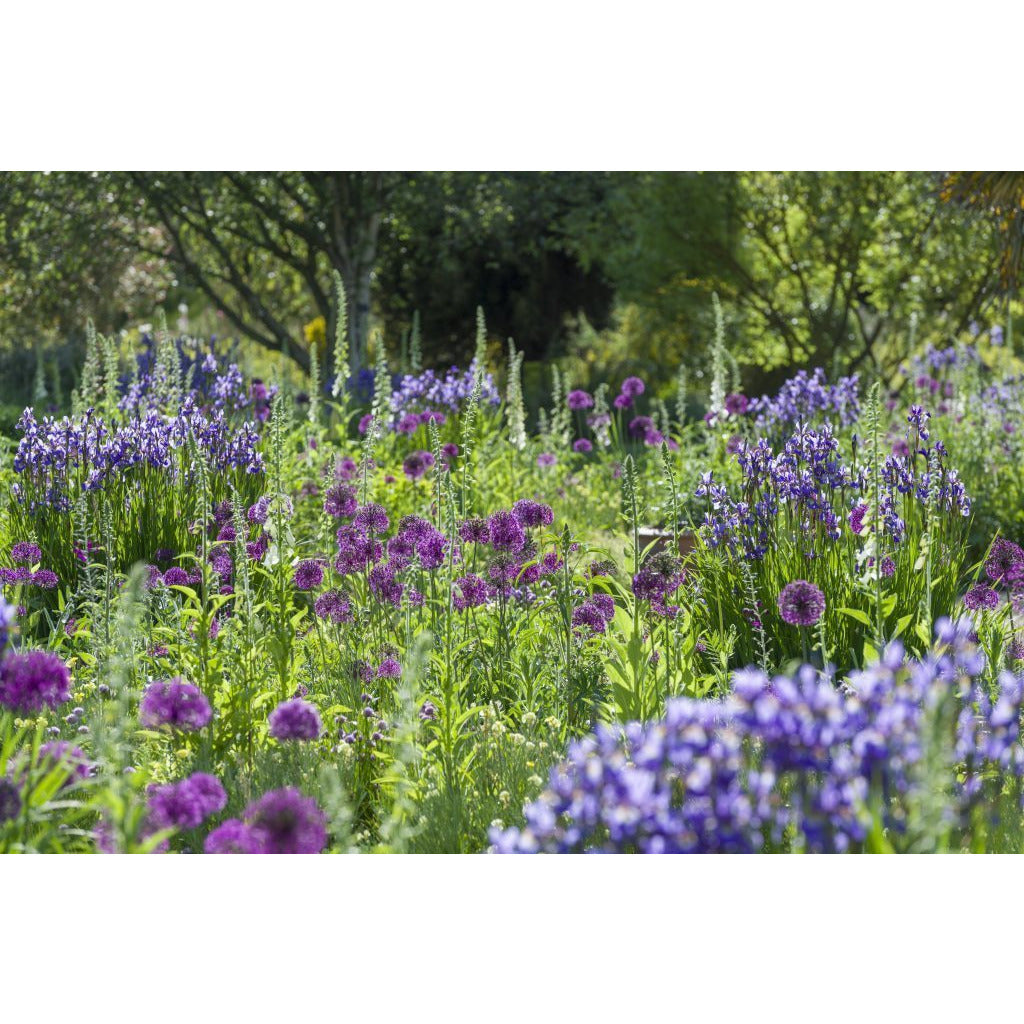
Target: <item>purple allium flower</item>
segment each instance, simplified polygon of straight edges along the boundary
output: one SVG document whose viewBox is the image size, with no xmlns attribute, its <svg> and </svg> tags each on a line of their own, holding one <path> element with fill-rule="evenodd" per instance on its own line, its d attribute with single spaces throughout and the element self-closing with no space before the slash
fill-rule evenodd
<svg viewBox="0 0 1024 1024">
<path fill-rule="evenodd" d="M 442 446 L 441 451 L 444 458 L 449 462 L 458 457 L 460 453 L 460 449 L 459 445 L 453 442 L 447 442 Z"/>
<path fill-rule="evenodd" d="M 61 740 L 54 740 L 40 746 L 37 757 L 37 766 L 46 773 L 58 764 L 62 764 L 69 772 L 68 776 L 61 788 L 72 785 L 75 781 L 83 781 L 94 775 L 95 767 L 86 757 L 81 749 Z"/>
<path fill-rule="evenodd" d="M 419 718 L 424 721 L 429 720 L 435 720 L 437 717 L 437 708 L 430 700 L 426 700 L 421 707 L 419 714 Z"/>
<path fill-rule="evenodd" d="M 171 560 L 176 556 L 176 552 L 172 549 L 164 548 L 158 548 L 153 555 L 154 562 L 167 562 Z"/>
<path fill-rule="evenodd" d="M 209 773 L 197 772 L 178 784 L 188 788 L 200 805 L 205 815 L 215 814 L 223 810 L 227 802 L 227 797 L 224 789 L 219 779 Z"/>
<path fill-rule="evenodd" d="M 604 633 L 607 628 L 607 620 L 600 607 L 589 600 L 573 609 L 571 617 L 572 625 L 578 629 L 588 627 L 593 634 Z"/>
<path fill-rule="evenodd" d="M 790 624 L 800 626 L 811 626 L 819 621 L 825 609 L 825 596 L 816 585 L 803 580 L 795 580 L 785 586 L 778 596 L 778 606 L 782 619 Z"/>
<path fill-rule="evenodd" d="M 52 570 L 44 569 L 40 569 L 32 574 L 29 581 L 34 585 L 44 589 L 53 589 L 58 586 L 59 580 L 56 574 Z"/>
<path fill-rule="evenodd" d="M 593 451 L 593 443 L 588 439 L 584 438 L 580 438 L 573 442 L 573 450 L 579 454 L 587 454 Z"/>
<path fill-rule="evenodd" d="M 467 543 L 489 544 L 490 536 L 487 520 L 477 517 L 473 517 L 462 522 L 458 528 L 460 538 Z"/>
<path fill-rule="evenodd" d="M 172 680 L 160 680 L 152 682 L 144 693 L 140 705 L 140 720 L 145 727 L 153 729 L 165 726 L 188 732 L 198 731 L 207 725 L 212 717 L 212 710 L 208 700 L 198 687 L 175 676 Z"/>
<path fill-rule="evenodd" d="M 620 394 L 613 399 L 613 407 L 618 410 L 624 410 L 630 408 L 634 402 L 628 395 Z"/>
<path fill-rule="evenodd" d="M 147 790 L 147 824 L 153 831 L 167 828 L 190 829 L 198 827 L 212 814 L 222 810 L 227 800 L 222 784 L 214 776 L 203 773 L 198 773 L 188 778 L 165 785 L 151 785 Z"/>
<path fill-rule="evenodd" d="M 0 826 L 9 821 L 15 820 L 20 813 L 22 804 L 19 788 L 7 777 L 0 777 Z"/>
<path fill-rule="evenodd" d="M 850 528 L 854 534 L 860 534 L 864 527 L 864 518 L 868 510 L 868 505 L 863 503 L 858 503 L 850 513 L 848 519 Z"/>
<path fill-rule="evenodd" d="M 468 608 L 477 607 L 486 603 L 492 595 L 492 590 L 485 580 L 475 574 L 468 574 L 454 581 L 459 590 L 453 597 L 453 605 L 457 610 L 462 611 Z"/>
<path fill-rule="evenodd" d="M 324 577 L 324 567 L 320 562 L 314 559 L 308 559 L 299 562 L 294 571 L 293 582 L 297 589 L 306 591 L 315 589 L 322 584 Z"/>
<path fill-rule="evenodd" d="M 567 399 L 567 404 L 569 409 L 575 411 L 587 409 L 593 407 L 594 403 L 593 397 L 585 391 L 577 389 L 569 392 Z"/>
<path fill-rule="evenodd" d="M 369 427 L 373 421 L 373 414 L 368 413 L 359 420 L 358 427 L 358 433 L 361 435 L 365 435 Z"/>
<path fill-rule="evenodd" d="M 537 456 L 536 462 L 539 467 L 543 468 L 550 467 L 556 464 L 557 458 L 553 453 L 542 453 Z"/>
<path fill-rule="evenodd" d="M 620 389 L 620 393 L 630 399 L 634 399 L 645 393 L 645 385 L 642 379 L 632 375 L 624 380 Z"/>
<path fill-rule="evenodd" d="M 402 671 L 401 666 L 397 659 L 393 657 L 386 657 L 377 668 L 377 676 L 381 678 L 400 678 Z"/>
<path fill-rule="evenodd" d="M 247 511 L 247 518 L 250 523 L 261 525 L 265 524 L 268 517 L 270 505 L 270 496 L 261 496 Z"/>
<path fill-rule="evenodd" d="M 994 541 L 984 565 L 985 574 L 989 579 L 997 582 L 1012 583 L 1024 578 L 1024 551 L 1016 544 L 1004 538 L 1000 537 Z"/>
<path fill-rule="evenodd" d="M 526 537 L 524 529 L 518 518 L 511 512 L 502 510 L 492 514 L 488 520 L 488 527 L 491 546 L 500 551 L 519 552 L 525 544 Z"/>
<path fill-rule="evenodd" d="M 968 590 L 964 597 L 964 603 L 969 610 L 994 609 L 999 605 L 999 598 L 997 592 L 984 584 L 977 584 Z"/>
<path fill-rule="evenodd" d="M 70 699 L 70 677 L 64 662 L 55 654 L 45 651 L 34 651 L 9 653 L 0 663 L 0 704 L 16 711 L 27 713 L 38 712 L 44 707 L 54 708 Z"/>
<path fill-rule="evenodd" d="M 322 851 L 327 842 L 326 817 L 312 798 L 304 797 L 296 788 L 289 787 L 269 792 L 247 808 L 244 817 L 262 853 L 271 854 L 314 854 Z"/>
<path fill-rule="evenodd" d="M 394 428 L 396 432 L 411 435 L 415 433 L 422 424 L 418 415 L 414 413 L 405 413 L 400 418 L 397 424 Z"/>
<path fill-rule="evenodd" d="M 320 595 L 314 603 L 314 611 L 319 618 L 338 624 L 352 620 L 351 606 L 348 600 L 336 591 L 332 590 Z"/>
<path fill-rule="evenodd" d="M 901 458 L 907 458 L 911 452 L 908 444 L 904 439 L 899 439 L 892 444 L 892 454 Z"/>
<path fill-rule="evenodd" d="M 742 415 L 747 411 L 749 404 L 749 400 L 745 395 L 738 393 L 732 393 L 726 396 L 724 404 L 726 412 L 731 415 L 738 416 Z"/>
<path fill-rule="evenodd" d="M 434 464 L 434 456 L 429 451 L 421 450 L 409 454 L 403 461 L 403 471 L 409 480 L 416 480 L 422 477 Z"/>
<path fill-rule="evenodd" d="M 204 852 L 208 854 L 257 854 L 262 852 L 259 840 L 248 826 L 238 819 L 229 819 L 209 833 L 204 843 Z"/>
<path fill-rule="evenodd" d="M 315 706 L 303 699 L 292 699 L 279 704 L 269 717 L 269 732 L 272 737 L 280 741 L 291 740 L 313 740 L 318 738 L 322 731 L 321 719 Z"/>
<path fill-rule="evenodd" d="M 191 581 L 189 574 L 184 568 L 177 566 L 173 566 L 166 571 L 163 575 L 163 581 L 166 586 L 188 586 Z"/>
<path fill-rule="evenodd" d="M 880 567 L 882 575 L 887 578 L 892 577 L 896 571 L 896 563 L 892 557 L 886 556 L 882 561 Z"/>
<path fill-rule="evenodd" d="M 653 420 L 648 416 L 637 416 L 628 423 L 628 432 L 633 437 L 642 437 L 653 429 Z"/>
<path fill-rule="evenodd" d="M 553 521 L 553 512 L 550 506 L 528 499 L 519 499 L 513 506 L 512 513 L 522 526 L 529 528 L 551 525 Z"/>
<path fill-rule="evenodd" d="M 12 546 L 11 553 L 12 560 L 17 564 L 31 565 L 39 562 L 41 558 L 41 551 L 37 544 L 30 542 L 22 541 L 16 543 Z"/>
<path fill-rule="evenodd" d="M 347 481 L 352 479 L 356 474 L 358 470 L 358 466 L 352 458 L 345 457 L 335 464 L 335 475 L 336 479 Z"/>
<path fill-rule="evenodd" d="M 386 533 L 390 525 L 390 521 L 384 508 L 378 504 L 370 503 L 357 510 L 353 520 L 354 525 L 365 533 L 380 535 Z"/>
<path fill-rule="evenodd" d="M 175 783 L 164 785 L 150 785 L 147 790 L 147 824 L 149 830 L 155 831 L 167 828 L 188 829 L 194 828 L 201 824 L 204 819 L 200 804 L 188 790 L 182 789 Z"/>
</svg>

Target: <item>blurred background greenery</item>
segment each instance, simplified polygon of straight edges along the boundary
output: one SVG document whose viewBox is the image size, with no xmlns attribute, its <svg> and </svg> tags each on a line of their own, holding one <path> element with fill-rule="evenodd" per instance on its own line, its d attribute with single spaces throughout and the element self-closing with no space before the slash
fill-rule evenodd
<svg viewBox="0 0 1024 1024">
<path fill-rule="evenodd" d="M 511 336 L 526 356 L 525 381 L 539 384 L 544 366 L 558 360 L 579 385 L 634 372 L 667 382 L 681 364 L 701 375 L 712 330 L 712 292 L 720 295 L 745 389 L 756 394 L 777 384 L 796 365 L 822 365 L 830 374 L 863 370 L 889 376 L 914 348 L 1001 323 L 1012 346 L 1024 232 L 1024 174 L 1017 172 L 762 172 L 666 173 L 326 172 L 0 173 L 0 398 L 2 426 L 26 404 L 44 398 L 57 407 L 76 381 L 88 319 L 103 333 L 137 330 L 163 312 L 172 331 L 237 339 L 250 370 L 308 366 L 310 344 L 325 346 L 336 321 L 332 272 L 340 272 L 347 291 L 353 368 L 364 366 L 379 337 L 397 366 L 415 322 L 427 366 L 469 361 L 477 306 L 484 309 L 495 358 Z"/>
</svg>

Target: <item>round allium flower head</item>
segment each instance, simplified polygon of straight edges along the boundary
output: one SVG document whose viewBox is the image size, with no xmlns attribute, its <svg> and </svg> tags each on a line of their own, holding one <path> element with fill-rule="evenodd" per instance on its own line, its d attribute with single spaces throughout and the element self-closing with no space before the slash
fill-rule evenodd
<svg viewBox="0 0 1024 1024">
<path fill-rule="evenodd" d="M 992 545 L 989 555 L 984 564 L 985 575 L 991 580 L 1006 583 L 1016 582 L 1024 577 L 1024 551 L 1016 544 L 1004 538 L 997 538 Z"/>
<path fill-rule="evenodd" d="M 247 518 L 250 523 L 262 525 L 266 523 L 268 517 L 270 506 L 270 496 L 263 496 L 256 501 L 247 511 Z"/>
<path fill-rule="evenodd" d="M 819 621 L 825 609 L 825 596 L 815 584 L 802 580 L 796 580 L 786 585 L 778 596 L 778 606 L 782 619 L 790 624 L 800 626 L 811 626 Z"/>
<path fill-rule="evenodd" d="M 386 511 L 380 504 L 370 503 L 358 509 L 353 520 L 354 525 L 365 532 L 379 535 L 387 532 L 390 522 Z"/>
<path fill-rule="evenodd" d="M 17 564 L 31 565 L 39 562 L 41 558 L 41 551 L 37 544 L 23 541 L 14 544 L 11 549 L 11 556 L 13 561 Z"/>
<path fill-rule="evenodd" d="M 209 833 L 204 843 L 204 852 L 208 854 L 257 854 L 262 852 L 259 840 L 248 826 L 238 819 L 229 819 Z"/>
<path fill-rule="evenodd" d="M 488 528 L 491 546 L 499 550 L 517 552 L 522 549 L 526 539 L 524 530 L 519 520 L 512 512 L 502 510 L 492 514 L 488 520 Z"/>
<path fill-rule="evenodd" d="M 625 394 L 618 394 L 613 401 L 613 407 L 618 410 L 624 410 L 630 408 L 634 400 Z"/>
<path fill-rule="evenodd" d="M 5 777 L 0 777 L 0 825 L 17 818 L 21 810 L 22 803 L 18 787 L 9 779 Z"/>
<path fill-rule="evenodd" d="M 435 720 L 437 717 L 437 709 L 431 700 L 426 700 L 421 707 L 419 714 L 419 718 L 424 721 L 431 720 Z"/>
<path fill-rule="evenodd" d="M 999 605 L 999 598 L 997 592 L 984 584 L 977 584 L 969 589 L 964 597 L 964 603 L 969 610 L 994 609 Z"/>
<path fill-rule="evenodd" d="M 0 664 L 0 703 L 10 709 L 27 713 L 40 711 L 44 706 L 54 708 L 68 700 L 70 695 L 70 677 L 64 662 L 56 655 L 50 652 L 35 650 L 8 654 Z"/>
<path fill-rule="evenodd" d="M 882 561 L 880 566 L 883 577 L 890 578 L 896 573 L 896 565 L 895 561 L 892 557 L 886 556 Z"/>
<path fill-rule="evenodd" d="M 327 841 L 326 818 L 314 799 L 305 797 L 296 788 L 289 787 L 269 792 L 247 807 L 244 817 L 262 852 L 269 854 L 314 854 L 322 851 Z"/>
<path fill-rule="evenodd" d="M 212 717 L 212 709 L 206 697 L 198 687 L 177 677 L 170 680 L 160 680 L 152 682 L 143 695 L 140 705 L 140 720 L 146 728 L 158 728 L 164 725 L 185 732 L 198 731 L 207 725 Z"/>
<path fill-rule="evenodd" d="M 421 450 L 409 454 L 403 461 L 403 473 L 411 480 L 416 480 L 422 477 L 434 464 L 434 456 L 429 451 Z"/>
<path fill-rule="evenodd" d="M 227 795 L 219 779 L 211 774 L 200 772 L 196 772 L 178 785 L 186 787 L 200 804 L 206 816 L 217 813 L 223 810 L 227 802 Z"/>
<path fill-rule="evenodd" d="M 166 571 L 163 575 L 163 581 L 166 586 L 187 586 L 192 582 L 188 573 L 184 568 L 177 566 L 173 566 Z"/>
<path fill-rule="evenodd" d="M 41 569 L 31 574 L 30 583 L 43 589 L 53 589 L 58 586 L 59 580 L 57 575 L 52 570 L 46 569 Z M 155 574 L 159 577 L 159 571 Z"/>
<path fill-rule="evenodd" d="M 848 520 L 851 531 L 855 534 L 860 534 L 864 527 L 864 519 L 869 507 L 863 503 L 858 503 L 849 514 Z"/>
<path fill-rule="evenodd" d="M 594 404 L 594 399 L 590 394 L 582 390 L 577 389 L 569 392 L 567 399 L 567 404 L 569 409 L 575 411 L 592 408 Z"/>
<path fill-rule="evenodd" d="M 386 657 L 377 668 L 377 676 L 384 678 L 400 678 L 402 670 L 401 666 L 397 659 L 393 657 Z"/>
<path fill-rule="evenodd" d="M 286 701 L 278 705 L 269 717 L 269 731 L 271 736 L 279 741 L 296 740 L 313 740 L 318 738 L 322 731 L 322 724 L 316 706 L 300 698 Z"/>
<path fill-rule="evenodd" d="M 460 453 L 460 449 L 459 445 L 453 442 L 446 442 L 441 449 L 442 455 L 449 461 L 458 457 Z"/>
<path fill-rule="evenodd" d="M 593 449 L 593 443 L 588 439 L 584 438 L 580 438 L 573 442 L 573 449 L 576 453 L 583 454 L 589 454 Z"/>
<path fill-rule="evenodd" d="M 539 467 L 544 468 L 552 466 L 556 464 L 557 460 L 556 456 L 551 453 L 542 453 L 537 456 L 536 462 Z"/>
<path fill-rule="evenodd" d="M 329 487 L 325 495 L 323 506 L 325 512 L 335 518 L 347 518 L 353 516 L 357 510 L 358 504 L 354 488 L 344 483 L 337 483 Z"/>
<path fill-rule="evenodd" d="M 293 578 L 294 585 L 301 590 L 314 590 L 322 584 L 324 577 L 324 567 L 320 562 L 314 559 L 308 559 L 299 562 L 294 571 Z"/>
<path fill-rule="evenodd" d="M 320 595 L 314 603 L 314 611 L 319 618 L 324 619 L 336 624 L 340 624 L 347 621 L 351 621 L 352 617 L 350 602 L 337 591 L 332 590 Z"/>
<path fill-rule="evenodd" d="M 639 377 L 631 376 L 624 380 L 620 389 L 620 393 L 624 396 L 630 399 L 634 399 L 645 393 L 645 384 Z"/>
<path fill-rule="evenodd" d="M 458 528 L 460 538 L 467 543 L 474 543 L 487 544 L 490 539 L 488 521 L 478 517 L 474 517 L 463 521 Z"/>
<path fill-rule="evenodd" d="M 524 527 L 529 528 L 551 525 L 553 521 L 553 512 L 550 506 L 528 499 L 519 499 L 513 506 L 512 513 L 515 517 Z"/>
<path fill-rule="evenodd" d="M 726 412 L 731 415 L 738 416 L 742 415 L 746 412 L 749 405 L 749 400 L 745 395 L 738 393 L 732 393 L 726 396 L 724 403 Z"/>
</svg>

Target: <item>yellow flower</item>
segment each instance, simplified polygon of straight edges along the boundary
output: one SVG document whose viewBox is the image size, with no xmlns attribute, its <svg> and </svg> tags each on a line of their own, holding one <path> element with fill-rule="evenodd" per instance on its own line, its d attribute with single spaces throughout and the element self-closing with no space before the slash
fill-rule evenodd
<svg viewBox="0 0 1024 1024">
<path fill-rule="evenodd" d="M 326 347 L 326 324 L 324 316 L 319 316 L 304 325 L 303 330 L 305 339 L 308 345 L 315 345 L 318 350 Z"/>
</svg>

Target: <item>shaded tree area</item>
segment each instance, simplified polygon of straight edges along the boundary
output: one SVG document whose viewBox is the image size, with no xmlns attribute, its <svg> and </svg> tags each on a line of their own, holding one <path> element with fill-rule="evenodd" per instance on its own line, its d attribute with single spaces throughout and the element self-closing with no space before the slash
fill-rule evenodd
<svg viewBox="0 0 1024 1024">
<path fill-rule="evenodd" d="M 1018 285 L 1024 236 L 1021 176 L 1016 172 L 744 172 L 686 173 L 317 172 L 0 173 L 0 349 L 27 364 L 32 349 L 48 339 L 75 343 L 90 316 L 102 332 L 118 330 L 186 300 L 193 309 L 214 311 L 226 329 L 308 366 L 304 327 L 320 317 L 330 338 L 337 314 L 332 280 L 336 271 L 345 283 L 353 368 L 365 365 L 370 334 L 376 326 L 394 353 L 418 313 L 426 363 L 438 365 L 468 358 L 476 307 L 483 306 L 494 343 L 513 337 L 530 360 L 545 361 L 585 348 L 595 372 L 630 358 L 671 372 L 681 361 L 700 366 L 711 331 L 711 294 L 718 293 L 726 310 L 731 344 L 753 386 L 768 386 L 797 364 L 818 363 L 832 372 L 866 369 L 887 372 L 906 356 L 911 343 L 948 340 L 985 315 L 1004 315 Z"/>
</svg>

